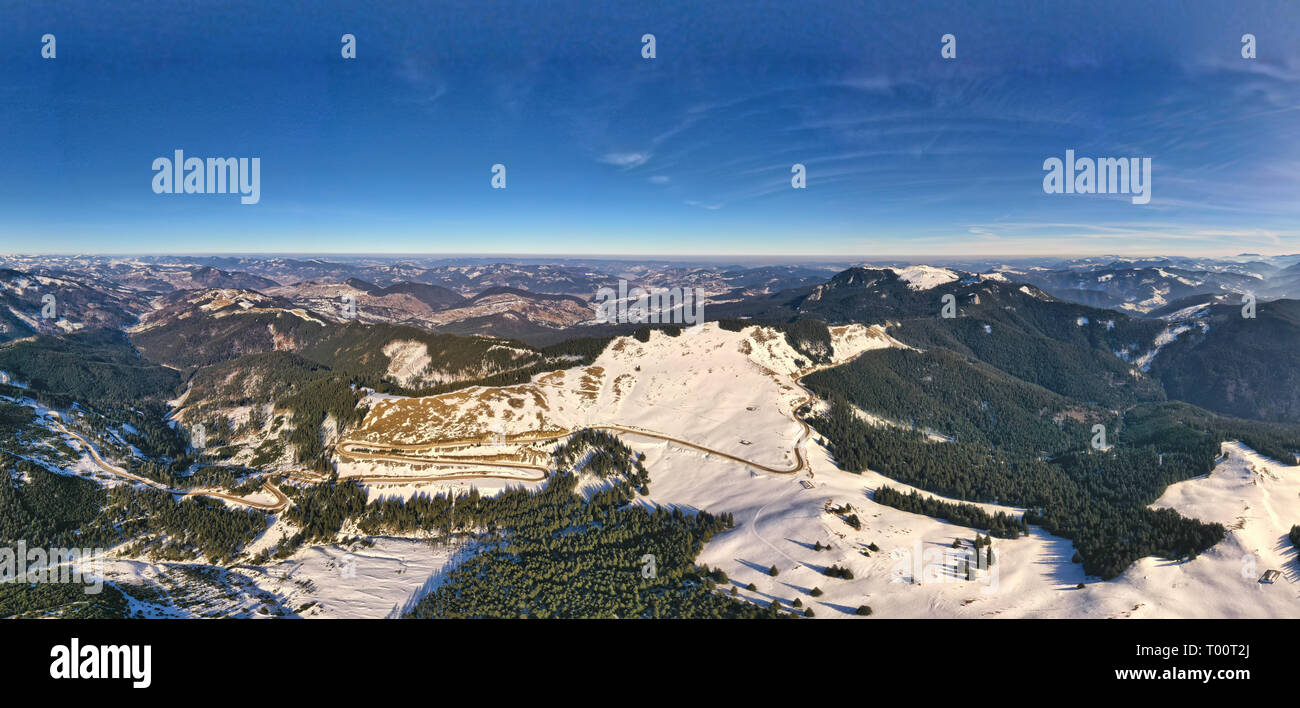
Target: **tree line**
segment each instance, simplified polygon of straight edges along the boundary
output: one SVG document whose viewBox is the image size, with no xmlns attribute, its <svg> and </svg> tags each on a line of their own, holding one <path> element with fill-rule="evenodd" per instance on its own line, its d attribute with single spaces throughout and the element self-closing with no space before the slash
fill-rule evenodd
<svg viewBox="0 0 1300 708">
<path fill-rule="evenodd" d="M 1223 431 L 1196 429 L 1177 415 L 1178 406 L 1141 406 L 1125 415 L 1126 431 L 1110 451 L 1074 450 L 1049 461 L 962 442 L 931 443 L 920 432 L 867 424 L 839 397 L 831 397 L 829 410 L 808 420 L 827 439 L 838 463 L 850 472 L 871 469 L 906 484 L 944 496 L 967 501 L 1009 504 L 1029 509 L 1024 521 L 1041 525 L 1049 532 L 1073 540 L 1087 572 L 1105 578 L 1115 577 L 1140 557 L 1185 558 L 1201 552 L 1224 538 L 1224 527 L 1189 519 L 1167 509 L 1148 509 L 1170 483 L 1206 474 L 1214 467 Z"/>
<path fill-rule="evenodd" d="M 1028 526 L 1023 516 L 1013 517 L 1001 511 L 991 515 L 975 505 L 964 503 L 951 503 L 913 491 L 906 494 L 887 486 L 881 486 L 872 496 L 873 501 L 902 510 L 944 520 L 974 529 L 984 530 L 993 536 L 1011 539 L 1028 534 Z"/>
</svg>

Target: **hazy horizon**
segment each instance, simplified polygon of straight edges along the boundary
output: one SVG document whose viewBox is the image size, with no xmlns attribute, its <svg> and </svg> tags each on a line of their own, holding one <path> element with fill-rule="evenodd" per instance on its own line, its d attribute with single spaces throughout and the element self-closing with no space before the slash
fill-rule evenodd
<svg viewBox="0 0 1300 708">
<path fill-rule="evenodd" d="M 1102 252 L 1004 253 L 947 253 L 943 254 L 903 253 L 824 254 L 795 252 L 774 254 L 742 253 L 672 253 L 668 254 L 597 252 L 454 252 L 450 251 L 406 252 L 359 251 L 351 252 L 299 251 L 256 251 L 134 252 L 44 251 L 0 253 L 0 257 L 101 258 L 223 258 L 364 259 L 399 259 L 404 258 L 435 259 L 564 261 L 568 260 L 720 262 L 767 264 L 828 264 L 882 260 L 936 263 L 993 259 L 1020 260 L 1066 260 L 1115 258 L 1133 260 L 1184 259 L 1231 260 L 1246 258 L 1272 258 L 1300 257 L 1300 251 L 1279 250 L 1273 253 L 1253 252 L 1233 252 L 1194 254 L 1153 251 L 1140 253 Z"/>
</svg>

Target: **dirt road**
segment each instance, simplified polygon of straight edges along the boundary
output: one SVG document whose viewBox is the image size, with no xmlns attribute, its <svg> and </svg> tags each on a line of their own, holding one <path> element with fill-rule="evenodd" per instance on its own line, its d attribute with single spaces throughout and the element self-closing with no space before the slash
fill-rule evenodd
<svg viewBox="0 0 1300 708">
<path fill-rule="evenodd" d="M 415 444 L 400 444 L 344 440 L 336 446 L 340 457 L 355 461 L 384 461 L 401 463 L 464 467 L 491 467 L 535 470 L 538 474 L 527 477 L 517 475 L 487 472 L 423 476 L 383 475 L 360 475 L 347 477 L 363 483 L 419 483 L 461 479 L 486 478 L 510 479 L 524 481 L 540 481 L 548 475 L 549 469 L 542 465 L 498 461 L 484 462 L 455 458 L 406 455 L 391 451 L 431 453 L 450 448 L 464 447 L 466 441 L 457 441 L 451 444 L 439 442 Z M 723 458 L 768 473 L 786 475 L 796 474 L 808 468 L 804 446 L 813 431 L 798 411 L 816 398 L 802 383 L 802 378 L 822 370 L 846 364 L 860 354 L 835 364 L 813 367 L 792 376 L 793 383 L 806 395 L 792 407 L 791 417 L 802 429 L 794 445 L 795 464 L 788 469 L 773 467 L 659 432 L 613 424 L 584 426 L 591 429 L 604 430 L 671 443 Z M 503 441 L 507 443 L 550 441 L 565 438 L 576 432 L 577 428 L 545 435 L 527 434 Z M 358 448 L 371 449 L 384 448 L 387 452 L 365 452 Z"/>
<path fill-rule="evenodd" d="M 176 489 L 154 480 L 131 473 L 104 460 L 91 443 L 82 436 L 63 425 L 60 419 L 50 417 L 50 422 L 66 435 L 76 440 L 88 453 L 95 464 L 106 472 L 164 491 L 185 496 L 199 496 L 220 499 L 244 506 L 274 513 L 278 513 L 288 506 L 289 498 L 269 480 L 263 480 L 263 489 L 277 498 L 273 503 L 255 501 L 218 491 L 205 489 L 195 490 Z"/>
</svg>

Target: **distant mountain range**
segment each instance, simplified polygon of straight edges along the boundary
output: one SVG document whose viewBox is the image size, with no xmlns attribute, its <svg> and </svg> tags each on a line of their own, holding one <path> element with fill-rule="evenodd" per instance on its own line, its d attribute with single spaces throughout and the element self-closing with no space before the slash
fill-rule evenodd
<svg viewBox="0 0 1300 708">
<path fill-rule="evenodd" d="M 1240 417 L 1300 422 L 1300 387 L 1293 381 L 1300 341 L 1296 301 L 1284 297 L 1300 291 L 1300 256 L 1265 258 L 1245 255 L 1229 259 L 1087 259 L 968 263 L 979 270 L 911 263 L 837 268 L 834 264 L 744 265 L 667 262 L 448 263 L 416 259 L 359 259 L 351 261 L 279 257 L 141 258 L 9 256 L 0 272 L 0 340 L 101 329 L 124 330 L 147 358 L 184 370 L 264 352 L 315 352 L 315 361 L 335 362 L 340 353 L 326 350 L 367 331 L 374 371 L 387 370 L 379 350 L 398 336 L 414 341 L 432 335 L 484 336 L 548 346 L 565 340 L 627 334 L 642 325 L 595 323 L 594 293 L 601 287 L 696 287 L 707 298 L 706 319 L 767 322 L 892 323 L 901 339 L 920 347 L 943 346 L 1061 394 L 1112 405 L 1167 396 Z M 405 384 L 420 387 L 519 367 L 477 366 L 457 355 L 459 373 L 426 372 L 406 377 Z M 1243 318 L 1240 311 L 1246 294 L 1257 298 L 1257 318 Z M 54 317 L 45 317 L 48 294 L 54 297 Z M 943 317 L 948 301 L 954 318 Z"/>
</svg>

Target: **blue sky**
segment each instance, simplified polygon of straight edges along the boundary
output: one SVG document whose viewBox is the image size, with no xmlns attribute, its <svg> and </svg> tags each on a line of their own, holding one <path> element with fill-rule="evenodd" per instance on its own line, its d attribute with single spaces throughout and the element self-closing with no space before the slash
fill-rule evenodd
<svg viewBox="0 0 1300 708">
<path fill-rule="evenodd" d="M 1116 253 L 1182 255 L 1299 252 L 1300 236 L 1300 4 L 1292 2 L 847 2 L 565 2 L 93 2 L 13 2 L 0 16 L 0 251 L 120 253 L 302 252 L 856 256 Z M 1126 195 L 1049 195 L 1042 192 L 1043 160 L 1071 148 L 1081 156 L 1153 158 L 1152 201 L 1135 206 Z M 245 206 L 233 195 L 157 195 L 151 189 L 152 161 L 177 149 L 198 157 L 261 157 L 261 202 Z M 506 164 L 508 189 L 491 190 L 491 165 Z M 1258 59 L 1241 59 L 1241 34 L 1256 35 Z M 790 188 L 793 163 L 807 165 L 807 189 Z M 940 58 L 940 37 L 957 36 L 957 59 Z M 41 35 L 56 35 L 57 59 L 41 59 Z M 339 56 L 344 33 L 357 36 L 357 59 Z M 644 33 L 656 35 L 656 59 L 640 56 Z"/>
</svg>

